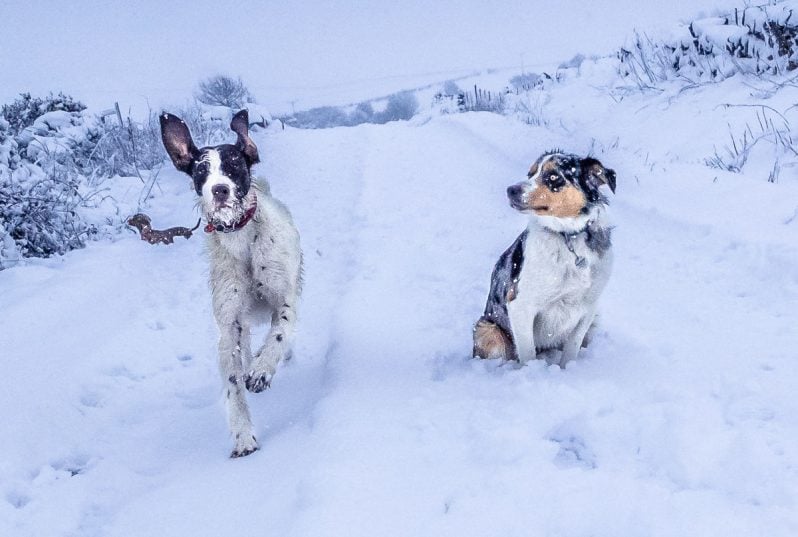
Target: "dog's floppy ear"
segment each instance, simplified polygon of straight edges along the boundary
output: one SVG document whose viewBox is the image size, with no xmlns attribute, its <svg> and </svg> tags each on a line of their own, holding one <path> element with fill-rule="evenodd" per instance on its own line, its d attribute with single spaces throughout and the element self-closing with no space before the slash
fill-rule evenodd
<svg viewBox="0 0 798 537">
<path fill-rule="evenodd" d="M 237 135 L 238 139 L 236 145 L 239 150 L 243 152 L 250 166 L 259 162 L 259 158 L 258 151 L 256 146 L 249 136 L 248 131 L 249 127 L 248 120 L 248 109 L 243 109 L 234 115 L 231 122 L 230 127 Z"/>
<path fill-rule="evenodd" d="M 598 160 L 592 157 L 588 157 L 580 161 L 580 166 L 582 171 L 583 177 L 586 181 L 588 185 L 597 190 L 602 184 L 606 184 L 614 194 L 616 187 L 616 173 L 611 169 L 607 168 Z"/>
<path fill-rule="evenodd" d="M 193 142 L 188 128 L 183 120 L 178 117 L 165 112 L 159 116 L 163 144 L 175 167 L 179 170 L 190 175 L 193 161 L 198 157 L 199 151 Z"/>
</svg>

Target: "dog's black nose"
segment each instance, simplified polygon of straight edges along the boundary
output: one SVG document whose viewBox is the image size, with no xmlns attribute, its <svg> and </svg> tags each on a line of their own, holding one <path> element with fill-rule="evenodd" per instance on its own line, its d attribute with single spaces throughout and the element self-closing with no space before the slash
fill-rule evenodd
<svg viewBox="0 0 798 537">
<path fill-rule="evenodd" d="M 508 198 L 513 199 L 520 199 L 523 193 L 523 189 L 521 185 L 516 184 L 507 188 L 507 194 Z"/>
<path fill-rule="evenodd" d="M 218 201 L 226 201 L 230 194 L 230 190 L 228 186 L 222 184 L 218 184 L 213 186 L 211 190 L 213 195 L 214 199 Z"/>
</svg>

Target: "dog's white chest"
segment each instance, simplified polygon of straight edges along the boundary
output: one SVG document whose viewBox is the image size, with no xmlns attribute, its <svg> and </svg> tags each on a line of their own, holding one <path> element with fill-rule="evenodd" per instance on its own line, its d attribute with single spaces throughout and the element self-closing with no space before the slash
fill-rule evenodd
<svg viewBox="0 0 798 537">
<path fill-rule="evenodd" d="M 242 230 L 242 231 L 223 234 L 219 233 L 212 239 L 218 242 L 218 249 L 226 255 L 234 258 L 238 261 L 248 263 L 251 257 L 252 239 L 247 232 L 249 230 Z"/>
<path fill-rule="evenodd" d="M 584 236 L 574 238 L 569 245 L 561 235 L 547 232 L 530 233 L 525 245 L 523 266 L 518 279 L 515 299 L 508 303 L 508 311 L 515 339 L 522 338 L 532 340 L 538 349 L 555 348 L 561 346 L 585 316 L 592 315 L 597 300 L 608 278 L 612 254 L 608 251 L 601 255 L 587 246 Z"/>
</svg>

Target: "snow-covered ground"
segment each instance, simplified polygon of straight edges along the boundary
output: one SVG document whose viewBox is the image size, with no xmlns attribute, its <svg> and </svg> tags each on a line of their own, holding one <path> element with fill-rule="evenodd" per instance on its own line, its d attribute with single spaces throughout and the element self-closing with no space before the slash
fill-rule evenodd
<svg viewBox="0 0 798 537">
<path fill-rule="evenodd" d="M 278 536 L 618 536 L 798 535 L 798 249 L 798 185 L 795 168 L 784 168 L 776 184 L 766 182 L 771 163 L 757 151 L 740 175 L 708 168 L 703 161 L 729 142 L 729 129 L 753 120 L 752 109 L 717 106 L 758 102 L 745 82 L 734 80 L 694 90 L 610 97 L 605 87 L 612 76 L 603 63 L 586 62 L 581 75 L 558 85 L 546 95 L 541 127 L 494 114 L 422 115 L 409 122 L 320 130 L 267 130 L 256 137 L 264 163 L 257 168 L 291 209 L 301 233 L 307 273 L 294 359 L 280 368 L 270 391 L 250 397 L 261 452 L 231 461 L 215 357 L 216 335 L 207 288 L 207 264 L 200 237 L 156 248 L 131 236 L 0 272 L 0 321 L 3 355 L 0 403 L 0 536 Z M 602 299 L 602 329 L 590 348 L 564 370 L 538 362 L 523 366 L 470 360 L 471 327 L 482 311 L 493 263 L 526 223 L 506 202 L 504 192 L 542 151 L 556 146 L 596 156 L 618 173 L 618 191 L 612 202 L 616 259 L 613 277 Z M 164 171 L 149 212 L 159 228 L 194 222 L 194 195 L 178 172 Z M 785 87 L 767 103 L 782 111 L 798 98 L 798 89 Z"/>
</svg>

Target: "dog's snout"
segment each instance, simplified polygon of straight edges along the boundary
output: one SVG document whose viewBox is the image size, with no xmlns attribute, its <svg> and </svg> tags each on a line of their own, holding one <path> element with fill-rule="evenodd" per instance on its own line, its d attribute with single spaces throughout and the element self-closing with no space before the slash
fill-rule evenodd
<svg viewBox="0 0 798 537">
<path fill-rule="evenodd" d="M 507 188 L 507 193 L 508 197 L 513 198 L 517 198 L 521 196 L 522 194 L 522 188 L 521 186 L 516 184 L 511 186 Z"/>
<path fill-rule="evenodd" d="M 218 184 L 213 186 L 211 190 L 214 198 L 217 201 L 226 201 L 230 194 L 230 190 L 228 186 L 222 184 Z"/>
<path fill-rule="evenodd" d="M 520 182 L 508 187 L 506 191 L 510 205 L 514 208 L 521 211 L 525 210 L 525 203 L 526 189 L 524 183 Z"/>
</svg>

